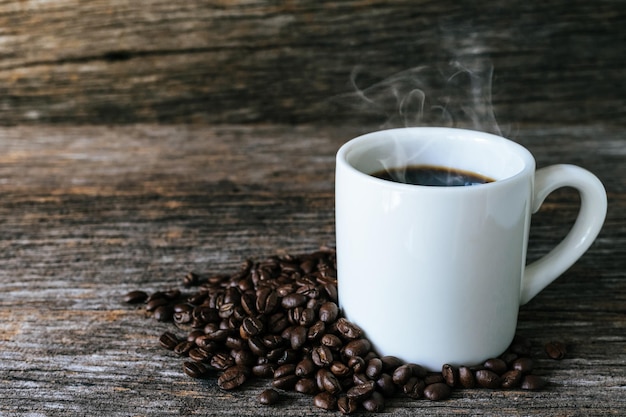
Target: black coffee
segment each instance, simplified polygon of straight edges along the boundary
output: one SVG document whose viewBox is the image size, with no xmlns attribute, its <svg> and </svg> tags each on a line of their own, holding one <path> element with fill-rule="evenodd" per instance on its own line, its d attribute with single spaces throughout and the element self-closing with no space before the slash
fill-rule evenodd
<svg viewBox="0 0 626 417">
<path fill-rule="evenodd" d="M 439 166 L 419 165 L 412 165 L 397 168 L 385 169 L 369 174 L 375 177 L 400 183 L 429 186 L 469 186 L 493 182 L 494 180 L 476 173 Z"/>
</svg>

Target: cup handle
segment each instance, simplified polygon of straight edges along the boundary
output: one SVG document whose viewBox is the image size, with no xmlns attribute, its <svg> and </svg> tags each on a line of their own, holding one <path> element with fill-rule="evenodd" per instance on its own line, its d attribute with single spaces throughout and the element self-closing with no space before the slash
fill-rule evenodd
<svg viewBox="0 0 626 417">
<path fill-rule="evenodd" d="M 580 194 L 581 204 L 580 211 L 572 228 L 564 239 L 546 255 L 534 262 L 526 266 L 521 286 L 521 294 L 520 305 L 525 304 L 563 273 L 579 259 L 591 245 L 598 234 L 605 220 L 607 209 L 607 196 L 603 185 L 597 177 L 585 169 L 572 165 L 560 164 L 543 168 L 536 171 L 532 209 L 532 213 L 536 213 L 548 195 L 555 190 L 562 187 L 572 187 L 578 190 Z"/>
</svg>

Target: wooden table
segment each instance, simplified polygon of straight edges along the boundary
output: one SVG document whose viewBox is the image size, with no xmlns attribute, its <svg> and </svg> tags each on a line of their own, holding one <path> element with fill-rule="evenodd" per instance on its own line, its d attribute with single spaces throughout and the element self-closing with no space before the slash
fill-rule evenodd
<svg viewBox="0 0 626 417">
<path fill-rule="evenodd" d="M 24 126 L 0 128 L 0 352 L 0 415 L 126 416 L 223 415 L 329 415 L 312 406 L 311 397 L 289 393 L 278 408 L 261 408 L 255 397 L 268 383 L 256 380 L 231 393 L 220 390 L 213 379 L 199 381 L 182 374 L 180 358 L 158 346 L 159 335 L 172 327 L 147 317 L 143 309 L 122 303 L 122 296 L 132 289 L 156 290 L 180 286 L 181 278 L 190 270 L 223 273 L 233 272 L 245 258 L 258 259 L 281 252 L 298 253 L 313 251 L 321 245 L 334 245 L 334 155 L 340 144 L 369 128 L 350 126 L 297 125 L 241 125 L 207 126 L 141 124 L 124 126 Z M 540 167 L 559 162 L 576 163 L 598 174 L 608 190 L 609 209 L 605 227 L 591 249 L 564 275 L 521 309 L 517 331 L 535 342 L 538 372 L 551 382 L 544 391 L 458 390 L 445 402 L 414 401 L 400 396 L 387 404 L 386 413 L 397 415 L 618 415 L 626 413 L 626 172 L 624 166 L 626 143 L 623 126 L 604 124 L 520 126 L 511 137 L 531 149 Z M 535 259 L 556 243 L 570 227 L 578 208 L 578 196 L 569 189 L 552 194 L 534 219 L 528 258 Z M 566 342 L 570 351 L 562 361 L 550 360 L 541 354 L 543 344 L 554 339 Z"/>
</svg>

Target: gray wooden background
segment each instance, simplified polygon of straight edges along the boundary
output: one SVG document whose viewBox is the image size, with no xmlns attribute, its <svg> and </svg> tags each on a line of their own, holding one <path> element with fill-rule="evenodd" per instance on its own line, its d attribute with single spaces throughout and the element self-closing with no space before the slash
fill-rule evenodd
<svg viewBox="0 0 626 417">
<path fill-rule="evenodd" d="M 440 71 L 443 78 L 450 76 L 456 62 L 474 71 L 473 85 L 487 92 L 491 84 L 496 117 L 504 127 L 521 123 L 545 124 L 595 121 L 624 124 L 626 92 L 624 54 L 626 43 L 626 2 L 620 0 L 574 1 L 481 0 L 317 1 L 191 0 L 177 3 L 169 0 L 64 0 L 42 1 L 8 0 L 0 3 L 0 124 L 63 123 L 78 124 L 152 122 L 251 123 L 345 123 L 348 119 L 383 124 L 395 110 L 388 83 L 403 94 L 416 77 L 400 79 L 391 76 L 426 65 L 432 71 L 417 80 L 433 101 L 442 101 L 440 81 L 433 81 L 433 71 Z M 369 88 L 378 101 L 368 105 L 341 95 Z M 485 70 L 492 65 L 493 77 Z"/>
</svg>

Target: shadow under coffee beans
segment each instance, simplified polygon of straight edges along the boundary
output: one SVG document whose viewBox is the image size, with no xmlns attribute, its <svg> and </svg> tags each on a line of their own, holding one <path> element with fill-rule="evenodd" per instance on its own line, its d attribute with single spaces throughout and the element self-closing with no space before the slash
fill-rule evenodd
<svg viewBox="0 0 626 417">
<path fill-rule="evenodd" d="M 498 358 L 487 359 L 484 363 L 458 367 L 445 364 L 440 372 L 429 372 L 418 364 L 407 364 L 392 356 L 380 356 L 374 352 L 359 327 L 345 319 L 337 306 L 336 253 L 332 248 L 322 248 L 309 254 L 272 256 L 262 261 L 246 260 L 237 271 L 227 275 L 207 275 L 188 273 L 181 282 L 185 288 L 196 287 L 195 292 L 187 293 L 178 289 L 158 292 L 132 291 L 123 297 L 124 302 L 142 305 L 156 320 L 173 322 L 175 327 L 161 335 L 158 344 L 182 358 L 182 372 L 192 378 L 216 378 L 220 389 L 229 390 L 238 388 L 251 378 L 272 379 L 272 388 L 257 394 L 259 403 L 267 405 L 279 403 L 280 390 L 295 391 L 312 396 L 315 407 L 348 414 L 360 410 L 379 412 L 383 410 L 388 399 L 401 393 L 410 398 L 440 401 L 450 397 L 455 389 L 483 388 L 536 390 L 543 388 L 546 381 L 533 373 L 530 341 L 517 336 L 510 347 Z M 170 314 L 157 314 L 157 308 L 165 307 Z M 176 335 L 181 330 L 188 332 L 183 336 Z"/>
<path fill-rule="evenodd" d="M 421 165 L 410 165 L 402 167 L 392 168 L 380 170 L 370 174 L 372 176 L 383 179 L 400 183 L 428 186 L 441 186 L 445 187 L 464 186 L 471 186 L 493 182 L 494 180 L 490 178 L 476 173 L 439 166 Z"/>
</svg>

